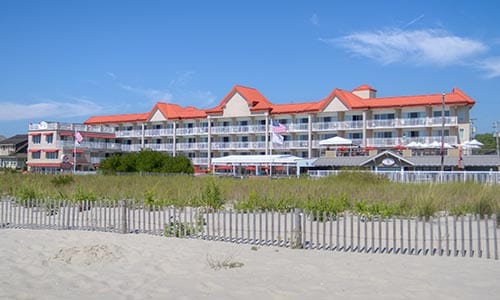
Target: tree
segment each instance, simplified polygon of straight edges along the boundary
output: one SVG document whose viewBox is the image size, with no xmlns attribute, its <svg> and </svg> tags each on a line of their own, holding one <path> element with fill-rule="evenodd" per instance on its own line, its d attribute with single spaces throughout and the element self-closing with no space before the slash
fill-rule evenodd
<svg viewBox="0 0 500 300">
<path fill-rule="evenodd" d="M 496 139 L 493 135 L 492 133 L 487 133 L 483 134 L 477 134 L 475 135 L 475 139 L 484 144 L 479 152 L 481 154 L 491 153 L 496 151 L 497 147 L 496 143 Z"/>
<path fill-rule="evenodd" d="M 190 159 L 184 156 L 171 157 L 170 155 L 148 149 L 137 152 L 112 156 L 101 161 L 100 168 L 104 173 L 128 172 L 136 172 L 167 173 L 178 173 L 191 174 L 195 172 Z"/>
</svg>

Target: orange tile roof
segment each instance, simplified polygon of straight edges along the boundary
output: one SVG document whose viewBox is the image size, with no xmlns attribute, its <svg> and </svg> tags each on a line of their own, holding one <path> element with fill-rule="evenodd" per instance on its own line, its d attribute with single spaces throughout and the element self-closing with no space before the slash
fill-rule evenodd
<svg viewBox="0 0 500 300">
<path fill-rule="evenodd" d="M 88 118 L 85 122 L 84 120 L 84 124 L 88 125 L 93 124 L 110 124 L 117 123 L 138 122 L 142 122 L 146 121 L 148 116 L 149 116 L 149 113 L 138 113 L 136 114 L 123 114 L 115 115 L 99 116 L 95 116 Z"/>
<path fill-rule="evenodd" d="M 380 108 L 401 107 L 424 106 L 437 106 L 442 105 L 442 94 L 429 94 L 427 95 L 405 96 L 392 97 L 376 98 L 367 99 L 363 100 L 368 108 Z M 445 94 L 445 105 L 474 105 L 475 101 L 458 89 L 454 88 L 452 92 Z"/>
<path fill-rule="evenodd" d="M 148 119 L 150 119 L 157 110 L 161 110 L 159 111 L 168 119 L 186 119 L 205 118 L 207 114 L 203 111 L 191 106 L 183 108 L 179 105 L 170 103 L 157 102 L 149 114 Z"/>
<path fill-rule="evenodd" d="M 364 84 L 359 86 L 352 90 L 354 91 L 352 92 L 357 91 L 362 91 L 366 90 L 377 91 L 377 90 L 367 84 Z"/>
<path fill-rule="evenodd" d="M 239 85 L 235 85 L 231 91 L 223 98 L 219 105 L 211 109 L 205 110 L 207 114 L 215 114 L 222 113 L 224 107 L 227 103 L 234 95 L 236 93 L 240 94 L 244 98 L 248 104 L 250 111 L 254 111 L 271 110 L 273 106 L 257 89 L 252 88 Z"/>
<path fill-rule="evenodd" d="M 273 104 L 269 101 L 256 89 L 239 85 L 235 85 L 216 107 L 209 109 L 203 110 L 192 107 L 181 107 L 180 105 L 169 103 L 157 102 L 151 111 L 147 113 L 133 114 L 127 114 L 104 116 L 95 116 L 88 119 L 83 123 L 88 124 L 124 123 L 129 122 L 147 122 L 158 109 L 168 119 L 187 119 L 206 118 L 207 114 L 221 114 L 226 104 L 236 93 L 240 94 L 248 104 L 250 111 L 268 111 L 272 114 L 285 114 L 309 112 L 322 112 L 332 100 L 338 98 L 349 110 L 357 110 L 398 107 L 427 106 L 436 106 L 442 104 L 442 94 L 434 94 L 410 96 L 385 97 L 364 99 L 355 95 L 353 92 L 335 88 L 329 95 L 318 101 L 314 101 L 299 103 L 277 104 Z M 445 105 L 474 105 L 475 101 L 457 88 L 454 88 L 451 93 L 445 94 Z M 353 91 L 362 90 L 376 90 L 365 84 L 354 89 Z"/>
</svg>

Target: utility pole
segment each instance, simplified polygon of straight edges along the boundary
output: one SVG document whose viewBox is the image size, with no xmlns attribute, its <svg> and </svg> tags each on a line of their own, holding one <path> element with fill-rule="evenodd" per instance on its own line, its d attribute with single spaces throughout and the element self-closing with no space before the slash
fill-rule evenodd
<svg viewBox="0 0 500 300">
<path fill-rule="evenodd" d="M 499 156 L 500 158 L 500 149 L 499 136 L 499 132 L 500 126 L 498 121 L 494 121 L 496 122 L 493 122 L 493 128 L 495 129 L 495 133 L 494 134 L 496 138 L 496 150 L 497 156 Z"/>
<path fill-rule="evenodd" d="M 442 120 L 441 133 L 441 147 L 440 151 L 441 159 L 441 176 L 443 175 L 444 167 L 444 138 L 445 118 L 444 114 L 445 110 L 445 94 L 443 91 L 442 96 L 442 101 L 441 116 Z"/>
</svg>

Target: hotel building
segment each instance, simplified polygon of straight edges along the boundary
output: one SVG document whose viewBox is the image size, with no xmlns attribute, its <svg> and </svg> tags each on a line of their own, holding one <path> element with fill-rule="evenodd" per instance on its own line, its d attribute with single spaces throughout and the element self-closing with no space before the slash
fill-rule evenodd
<svg viewBox="0 0 500 300">
<path fill-rule="evenodd" d="M 177 104 L 157 102 L 149 112 L 133 114 L 125 114 L 89 117 L 83 124 L 66 124 L 55 122 L 44 122 L 29 125 L 28 167 L 33 171 L 51 172 L 71 168 L 76 161 L 76 170 L 94 170 L 101 160 L 114 153 L 123 153 L 151 149 L 175 156 L 181 154 L 189 157 L 198 169 L 208 168 L 212 158 L 235 155 L 289 154 L 305 158 L 313 158 L 324 156 L 328 149 L 320 145 L 319 141 L 336 136 L 351 139 L 356 149 L 356 155 L 373 155 L 384 150 L 401 148 L 413 142 L 431 145 L 442 140 L 449 145 L 456 145 L 468 141 L 471 135 L 470 110 L 476 102 L 456 87 L 450 93 L 407 96 L 377 97 L 377 90 L 367 85 L 362 85 L 352 90 L 335 89 L 321 100 L 300 103 L 274 104 L 254 88 L 235 85 L 216 107 L 208 109 L 200 109 L 193 107 L 183 107 Z M 283 144 L 271 143 L 271 121 L 277 121 L 286 127 Z M 75 143 L 75 131 L 83 136 L 81 143 Z"/>
</svg>

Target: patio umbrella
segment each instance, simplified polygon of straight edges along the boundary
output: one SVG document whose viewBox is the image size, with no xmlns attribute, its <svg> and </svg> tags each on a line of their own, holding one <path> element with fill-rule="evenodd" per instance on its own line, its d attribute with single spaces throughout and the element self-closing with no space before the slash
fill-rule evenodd
<svg viewBox="0 0 500 300">
<path fill-rule="evenodd" d="M 337 136 L 331 138 L 319 141 L 319 145 L 352 145 L 352 140 L 344 138 Z"/>
<path fill-rule="evenodd" d="M 470 145 L 477 146 L 481 147 L 485 145 L 484 144 L 480 142 L 475 139 L 472 140 L 468 142 L 465 142 Z"/>
</svg>

